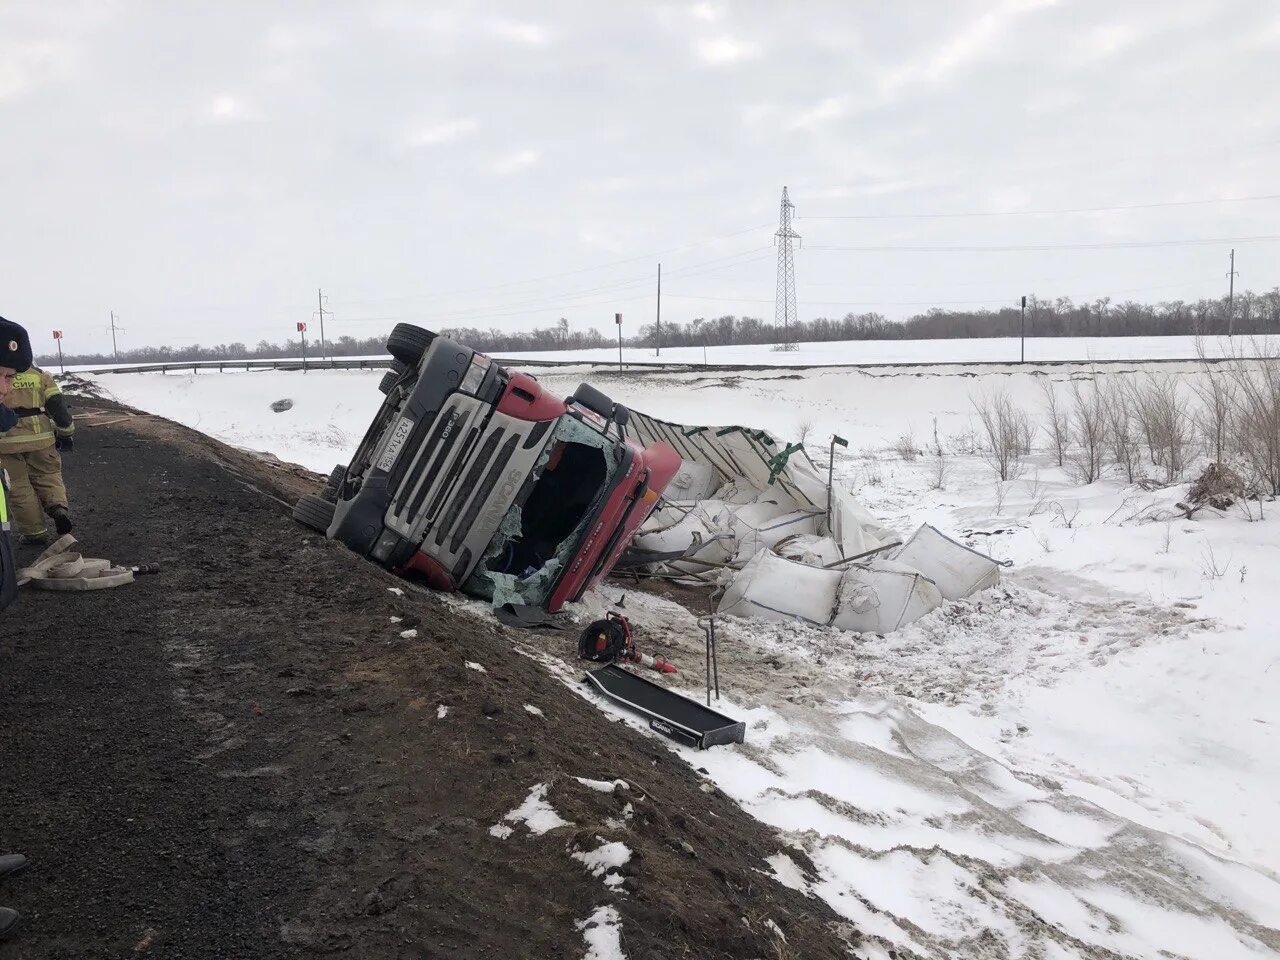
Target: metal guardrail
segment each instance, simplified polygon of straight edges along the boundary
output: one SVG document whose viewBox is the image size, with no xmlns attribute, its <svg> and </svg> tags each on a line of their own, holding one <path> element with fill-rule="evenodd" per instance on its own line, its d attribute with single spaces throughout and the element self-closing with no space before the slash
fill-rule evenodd
<svg viewBox="0 0 1280 960">
<path fill-rule="evenodd" d="M 392 359 L 389 355 L 383 358 L 334 358 L 302 361 L 298 359 L 226 360 L 179 361 L 93 368 L 77 368 L 70 372 L 81 374 L 99 374 L 215 370 L 275 370 L 304 371 L 314 369 L 387 369 Z M 523 358 L 513 359 L 494 356 L 490 358 L 505 366 L 520 367 L 594 366 L 612 367 L 617 364 L 612 362 L 587 360 L 548 360 Z M 627 362 L 626 367 L 684 370 L 702 368 L 702 364 L 647 362 Z M 733 364 L 734 368 L 752 368 Z"/>
<path fill-rule="evenodd" d="M 1126 364 L 1158 364 L 1200 362 L 1218 363 L 1234 359 L 1229 357 L 1193 357 L 1132 358 L 1124 359 L 982 360 L 918 361 L 833 364 L 775 364 L 626 361 L 623 368 L 652 372 L 661 371 L 684 372 L 702 370 L 737 371 L 804 371 L 808 370 L 934 368 L 954 366 L 988 368 L 1031 368 L 1069 366 L 1105 367 Z M 78 374 L 99 374 L 215 370 L 265 370 L 304 371 L 315 369 L 387 369 L 392 357 L 382 358 L 335 358 L 303 361 L 296 359 L 181 361 L 71 370 Z M 598 368 L 603 372 L 616 372 L 617 362 L 604 360 L 507 358 L 494 355 L 493 360 L 505 366 L 517 368 L 585 367 Z"/>
</svg>

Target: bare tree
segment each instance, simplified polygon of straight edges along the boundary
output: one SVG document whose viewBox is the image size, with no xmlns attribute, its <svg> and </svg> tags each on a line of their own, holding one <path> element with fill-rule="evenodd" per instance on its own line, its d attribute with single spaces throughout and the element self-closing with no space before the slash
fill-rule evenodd
<svg viewBox="0 0 1280 960">
<path fill-rule="evenodd" d="M 1148 449 L 1152 464 L 1163 468 L 1165 481 L 1170 484 L 1180 479 L 1185 469 L 1194 435 L 1193 423 L 1188 402 L 1174 378 L 1166 375 L 1149 374 L 1144 378 L 1131 380 L 1130 391 L 1132 407 Z"/>
<path fill-rule="evenodd" d="M 997 391 L 971 400 L 979 421 L 979 454 L 995 471 L 1001 481 L 1016 479 L 1022 472 L 1023 464 L 1021 459 L 1024 441 L 1030 430 L 1028 415 L 1013 403 L 1007 392 Z"/>
<path fill-rule="evenodd" d="M 1229 425 L 1230 415 L 1236 399 L 1236 382 L 1230 374 L 1209 361 L 1202 338 L 1196 338 L 1196 347 L 1203 369 L 1203 376 L 1193 383 L 1193 388 L 1200 401 L 1200 406 L 1196 413 L 1196 419 L 1206 450 L 1216 463 L 1223 464 L 1228 458 Z"/>
<path fill-rule="evenodd" d="M 1140 448 L 1128 393 L 1114 378 L 1100 392 L 1104 412 L 1107 443 L 1113 461 L 1123 472 L 1128 483 L 1133 483 L 1137 477 Z"/>
<path fill-rule="evenodd" d="M 1070 440 L 1070 421 L 1067 413 L 1060 403 L 1051 381 L 1047 376 L 1040 383 L 1040 387 L 1045 399 L 1045 410 L 1048 417 L 1048 433 L 1052 442 L 1058 467 L 1063 466 L 1065 452 Z"/>
<path fill-rule="evenodd" d="M 1237 358 L 1232 362 L 1230 371 L 1237 398 L 1228 421 L 1233 444 L 1238 450 L 1254 486 L 1261 486 L 1273 497 L 1280 495 L 1280 357 L 1266 355 L 1262 346 L 1255 344 L 1256 360 Z"/>
<path fill-rule="evenodd" d="M 1095 378 L 1084 391 L 1078 382 L 1072 383 L 1072 408 L 1070 412 L 1071 436 L 1074 442 L 1066 457 L 1066 465 L 1069 472 L 1078 483 L 1089 484 L 1100 479 L 1107 436 L 1107 422 L 1105 406 L 1102 394 Z"/>
</svg>

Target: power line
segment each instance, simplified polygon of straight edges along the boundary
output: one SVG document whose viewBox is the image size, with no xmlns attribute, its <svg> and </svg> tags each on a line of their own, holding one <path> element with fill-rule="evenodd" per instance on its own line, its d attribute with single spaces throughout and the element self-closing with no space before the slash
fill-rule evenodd
<svg viewBox="0 0 1280 960">
<path fill-rule="evenodd" d="M 932 213 L 868 214 L 846 215 L 823 215 L 796 217 L 805 220 L 857 221 L 975 218 L 1018 216 L 1062 215 L 1178 207 L 1280 200 L 1280 194 L 1179 201 L 1169 201 L 1108 206 L 1031 210 L 1020 210 Z"/>
<path fill-rule="evenodd" d="M 417 294 L 386 298 L 348 300 L 343 302 L 359 305 L 400 302 L 419 299 L 440 299 L 457 295 L 489 291 L 576 275 L 634 262 L 654 260 L 659 257 L 752 232 L 769 228 L 771 224 L 764 224 L 706 238 L 656 252 L 612 261 L 588 267 L 490 285 L 425 294 Z"/>
<path fill-rule="evenodd" d="M 632 296 L 621 296 L 627 289 L 622 289 L 610 298 L 584 302 L 580 298 L 594 291 L 580 292 L 576 295 L 565 295 L 525 304 L 504 304 L 496 311 L 453 312 L 430 315 L 415 313 L 370 317 L 342 318 L 339 323 L 361 323 L 406 320 L 455 322 L 466 322 L 526 315 L 533 312 L 566 308 L 577 309 L 631 302 L 650 298 L 647 289 L 653 278 L 647 276 L 623 283 L 623 288 L 641 288 L 645 291 Z M 667 271 L 668 277 L 678 272 L 681 277 L 698 276 L 763 260 L 771 255 L 754 251 L 746 251 L 756 255 L 734 263 L 718 263 L 711 261 L 712 266 L 694 265 L 681 271 Z M 514 306 L 522 307 L 514 310 L 506 309 Z M 762 250 L 772 250 L 768 246 Z M 734 254 L 739 257 L 745 254 Z"/>
<path fill-rule="evenodd" d="M 984 304 L 1013 304 L 1009 297 L 1001 298 L 942 300 L 934 299 L 921 301 L 845 300 L 805 300 L 806 305 L 835 306 L 918 306 Z M 773 299 L 757 298 L 725 297 L 677 294 L 668 292 L 666 296 L 677 299 L 707 301 L 717 301 L 729 303 L 773 303 Z M 1183 288 L 1205 284 L 1211 281 L 1206 280 L 1114 290 L 1105 295 L 1111 296 L 1167 289 Z"/>
<path fill-rule="evenodd" d="M 811 245 L 806 249 L 826 251 L 936 253 L 962 252 L 969 253 L 1099 249 L 1142 248 L 1260 242 L 1272 242 L 1280 240 L 1280 235 L 1256 235 L 1256 236 L 1149 241 L 1077 242 L 1042 244 L 971 245 Z"/>
<path fill-rule="evenodd" d="M 455 319 L 462 319 L 471 314 L 486 313 L 496 308 L 551 305 L 586 296 L 613 291 L 623 291 L 649 285 L 648 275 L 638 275 L 630 278 L 611 281 L 591 287 L 554 294 L 545 294 L 522 300 L 500 302 L 490 307 L 479 307 L 450 312 L 448 316 Z M 749 257 L 741 263 L 753 262 L 755 258 L 750 255 L 772 249 L 768 245 L 707 260 L 668 272 L 668 276 L 689 276 L 704 272 L 701 268 L 716 265 L 712 270 L 739 265 L 731 262 L 741 257 Z M 344 322 L 367 322 L 392 319 L 401 319 L 402 315 L 347 318 Z"/>
</svg>

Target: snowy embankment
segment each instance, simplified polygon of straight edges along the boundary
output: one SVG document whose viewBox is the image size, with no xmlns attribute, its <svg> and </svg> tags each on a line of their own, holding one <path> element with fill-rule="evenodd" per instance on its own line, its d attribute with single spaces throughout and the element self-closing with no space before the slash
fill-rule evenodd
<svg viewBox="0 0 1280 960">
<path fill-rule="evenodd" d="M 1088 365 L 1052 367 L 713 372 L 591 377 L 606 393 L 652 415 L 685 422 L 751 424 L 791 439 L 805 433 L 817 461 L 833 431 L 851 440 L 834 469 L 879 520 L 906 533 L 927 521 L 1014 565 L 999 589 L 940 610 L 886 638 L 737 620 L 724 626 L 720 668 L 726 709 L 750 722 L 744 747 L 685 754 L 724 790 L 811 857 L 818 874 L 806 875 L 782 848 L 765 868 L 827 901 L 871 935 L 864 954 L 883 957 L 891 945 L 931 957 L 1256 957 L 1280 955 L 1280 771 L 1280 513 L 1202 510 L 1190 521 L 1172 507 L 1187 486 L 1148 490 L 1110 478 L 1080 487 L 1038 449 L 1019 479 L 997 484 L 991 469 L 971 453 L 972 398 L 999 388 L 1041 421 L 1041 384 L 1066 388 L 1096 376 Z M 99 383 L 121 399 L 244 446 L 325 470 L 350 456 L 378 402 L 378 372 L 104 375 Z M 691 688 L 701 683 L 701 634 L 683 606 L 631 592 L 625 601 L 643 650 L 673 654 Z M 933 443 L 934 420 L 944 449 L 940 489 L 936 459 L 896 453 Z M 582 376 L 558 371 L 539 379 L 566 396 Z M 1159 365 L 1186 387 L 1201 376 L 1195 364 Z M 1100 368 L 1101 379 L 1143 377 L 1140 365 Z M 546 657 L 573 679 L 578 667 L 550 648 Z M 591 600 L 583 616 L 617 600 L 611 587 Z M 270 402 L 292 398 L 292 410 L 273 414 Z"/>
</svg>

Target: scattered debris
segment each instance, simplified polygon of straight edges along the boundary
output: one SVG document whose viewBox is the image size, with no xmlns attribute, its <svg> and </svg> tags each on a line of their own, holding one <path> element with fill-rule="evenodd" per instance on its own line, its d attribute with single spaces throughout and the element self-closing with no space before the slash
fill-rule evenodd
<svg viewBox="0 0 1280 960">
<path fill-rule="evenodd" d="M 1246 484 L 1236 472 L 1226 465 L 1214 462 L 1209 464 L 1201 474 L 1190 486 L 1186 502 L 1195 508 L 1207 505 L 1219 510 L 1225 510 L 1238 500 L 1249 496 Z"/>
<path fill-rule="evenodd" d="M 270 405 L 271 410 L 277 413 L 284 412 L 292 409 L 294 403 L 292 399 L 285 398 L 272 402 Z"/>
<path fill-rule="evenodd" d="M 486 668 L 481 664 L 471 661 L 466 661 L 465 664 L 466 668 L 482 673 L 487 673 Z"/>
<path fill-rule="evenodd" d="M 533 715 L 540 717 L 544 716 L 544 712 L 539 708 L 530 704 L 524 704 L 525 711 Z"/>
</svg>

